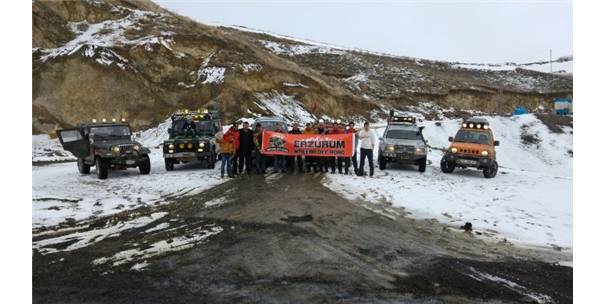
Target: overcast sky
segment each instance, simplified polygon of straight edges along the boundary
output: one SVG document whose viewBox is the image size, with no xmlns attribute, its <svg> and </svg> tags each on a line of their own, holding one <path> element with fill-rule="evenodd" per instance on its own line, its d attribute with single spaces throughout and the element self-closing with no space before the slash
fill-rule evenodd
<svg viewBox="0 0 606 304">
<path fill-rule="evenodd" d="M 549 58 L 549 48 L 553 49 L 553 58 L 572 54 L 572 5 L 570 1 L 477 1 L 473 0 L 461 1 L 384 1 L 380 2 L 358 1 L 208 1 L 199 0 L 179 1 L 156 0 L 159 5 L 203 23 L 237 25 L 336 45 L 422 58 L 466 62 L 497 63 L 509 61 L 521 63 Z"/>
</svg>

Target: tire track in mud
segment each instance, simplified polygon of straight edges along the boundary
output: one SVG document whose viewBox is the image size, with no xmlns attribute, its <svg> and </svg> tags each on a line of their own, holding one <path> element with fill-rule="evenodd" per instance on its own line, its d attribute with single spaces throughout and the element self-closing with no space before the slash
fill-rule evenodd
<svg viewBox="0 0 606 304">
<path fill-rule="evenodd" d="M 492 302 L 570 303 L 572 299 L 572 268 L 554 265 L 550 262 L 561 260 L 563 255 L 556 252 L 521 248 L 505 243 L 487 243 L 468 234 L 456 231 L 433 221 L 410 219 L 380 206 L 348 201 L 321 185 L 322 175 L 293 175 L 271 174 L 264 178 L 257 176 L 242 176 L 194 196 L 179 198 L 173 203 L 130 211 L 81 229 L 80 233 L 114 225 L 161 212 L 167 214 L 151 222 L 126 230 L 70 251 L 61 251 L 76 242 L 56 243 L 55 251 L 46 254 L 34 249 L 33 293 L 35 302 L 54 303 L 62 302 L 129 303 L 133 302 L 176 303 L 225 303 L 244 302 L 255 303 L 358 302 L 463 303 Z M 69 235 L 73 230 L 58 235 L 46 234 L 34 237 L 34 242 Z"/>
</svg>

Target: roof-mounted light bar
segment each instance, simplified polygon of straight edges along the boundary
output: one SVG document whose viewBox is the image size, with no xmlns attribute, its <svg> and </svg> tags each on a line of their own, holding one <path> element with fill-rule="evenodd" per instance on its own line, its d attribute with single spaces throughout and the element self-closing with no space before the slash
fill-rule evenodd
<svg viewBox="0 0 606 304">
<path fill-rule="evenodd" d="M 475 129 L 479 130 L 483 129 L 485 130 L 489 129 L 489 123 L 487 122 L 465 122 L 462 124 L 462 128 L 471 129 Z"/>
<path fill-rule="evenodd" d="M 415 124 L 416 122 L 416 118 L 411 116 L 394 116 L 389 119 L 388 124 Z"/>
</svg>

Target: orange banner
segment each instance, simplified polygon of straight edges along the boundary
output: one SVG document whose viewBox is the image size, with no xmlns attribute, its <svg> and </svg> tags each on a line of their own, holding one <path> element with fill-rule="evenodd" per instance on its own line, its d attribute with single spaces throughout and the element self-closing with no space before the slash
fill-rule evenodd
<svg viewBox="0 0 606 304">
<path fill-rule="evenodd" d="M 260 153 L 268 155 L 307 156 L 353 157 L 354 152 L 354 134 L 332 134 L 328 135 L 308 134 L 287 134 L 268 131 L 264 131 L 262 144 Z"/>
</svg>

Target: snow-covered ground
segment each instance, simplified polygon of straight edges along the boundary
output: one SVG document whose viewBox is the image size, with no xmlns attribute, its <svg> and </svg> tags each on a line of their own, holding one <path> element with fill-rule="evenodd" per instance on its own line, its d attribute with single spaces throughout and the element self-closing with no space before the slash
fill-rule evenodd
<svg viewBox="0 0 606 304">
<path fill-rule="evenodd" d="M 174 171 L 168 172 L 164 169 L 164 163 L 160 146 L 166 135 L 170 120 L 168 120 L 157 127 L 141 132 L 136 139 L 144 145 L 152 149 L 151 158 L 151 174 L 141 176 L 136 168 L 120 171 L 111 171 L 108 179 L 99 181 L 92 171 L 89 175 L 78 174 L 76 162 L 71 162 L 32 167 L 32 221 L 33 228 L 56 225 L 71 219 L 78 221 L 96 217 L 104 216 L 147 205 L 164 203 L 172 197 L 194 194 L 215 186 L 226 180 L 220 179 L 218 169 L 213 170 L 204 168 L 198 163 L 179 165 Z M 65 156 L 49 157 L 63 151 L 57 140 L 40 135 L 33 137 L 33 161 L 64 160 L 74 159 L 68 152 Z"/>
<path fill-rule="evenodd" d="M 375 167 L 375 178 L 337 175 L 326 175 L 325 184 L 349 199 L 360 199 L 376 203 L 385 203 L 404 208 L 414 216 L 422 218 L 435 218 L 443 222 L 458 226 L 470 221 L 474 228 L 506 238 L 511 241 L 537 245 L 555 245 L 563 247 L 572 247 L 572 158 L 568 151 L 572 151 L 572 129 L 565 127 L 563 134 L 556 134 L 549 131 L 546 126 L 532 114 L 510 117 L 487 117 L 500 144 L 497 148 L 497 157 L 500 167 L 499 173 L 494 179 L 485 179 L 478 169 L 457 169 L 451 175 L 440 172 L 439 163 L 442 153 L 438 148 L 448 147 L 448 137 L 455 134 L 460 125 L 461 120 L 442 120 L 439 126 L 433 120 L 420 123 L 425 126 L 424 135 L 432 149 L 428 157 L 431 163 L 423 174 L 416 171 L 416 167 L 390 166 L 384 172 Z M 541 140 L 538 144 L 525 144 L 521 138 L 522 132 L 535 136 Z M 381 136 L 385 126 L 377 126 L 377 135 Z"/>
</svg>

